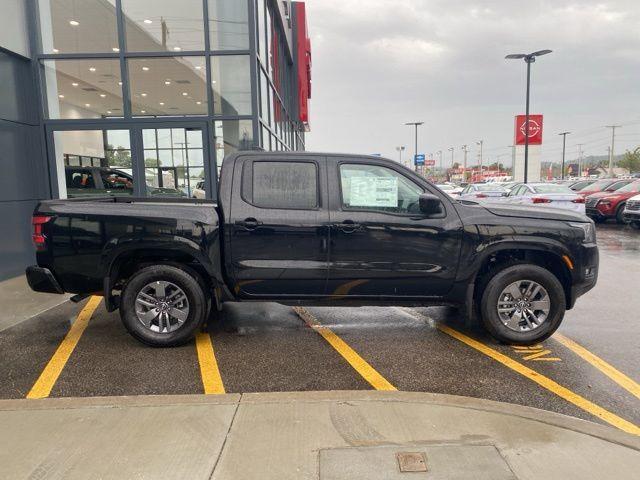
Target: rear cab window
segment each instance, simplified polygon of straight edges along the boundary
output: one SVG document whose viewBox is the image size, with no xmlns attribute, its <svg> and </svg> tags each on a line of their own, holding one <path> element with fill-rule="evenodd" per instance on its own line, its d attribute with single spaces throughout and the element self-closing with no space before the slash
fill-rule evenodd
<svg viewBox="0 0 640 480">
<path fill-rule="evenodd" d="M 259 208 L 286 209 L 303 209 L 310 210 L 319 208 L 318 179 L 318 165 L 312 161 L 297 161 L 255 160 L 245 163 L 242 176 L 242 197 L 248 203 Z"/>
</svg>

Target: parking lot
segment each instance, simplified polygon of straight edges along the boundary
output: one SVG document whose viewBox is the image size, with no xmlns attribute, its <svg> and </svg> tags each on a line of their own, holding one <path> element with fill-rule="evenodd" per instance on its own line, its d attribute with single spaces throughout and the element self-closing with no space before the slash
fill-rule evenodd
<svg viewBox="0 0 640 480">
<path fill-rule="evenodd" d="M 598 225 L 601 265 L 598 286 L 569 311 L 558 333 L 542 344 L 525 348 L 497 344 L 480 330 L 467 328 L 452 308 L 294 308 L 271 304 L 226 305 L 223 323 L 209 326 L 193 343 L 175 349 L 154 349 L 141 345 L 124 330 L 117 313 L 108 314 L 97 298 L 77 304 L 67 303 L 0 333 L 0 398 L 223 393 L 287 391 L 391 389 L 452 394 L 502 401 L 544 409 L 611 425 L 637 433 L 640 422 L 640 365 L 637 361 L 640 347 L 640 334 L 637 327 L 640 304 L 637 281 L 640 274 L 640 232 L 629 227 Z"/>
</svg>

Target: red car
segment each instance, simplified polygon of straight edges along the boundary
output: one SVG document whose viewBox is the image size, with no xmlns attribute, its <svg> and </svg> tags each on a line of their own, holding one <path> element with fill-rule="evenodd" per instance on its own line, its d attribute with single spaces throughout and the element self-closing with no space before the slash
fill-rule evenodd
<svg viewBox="0 0 640 480">
<path fill-rule="evenodd" d="M 597 222 L 603 222 L 610 218 L 615 218 L 617 223 L 624 224 L 623 214 L 624 208 L 627 200 L 632 197 L 640 193 L 640 180 L 631 181 L 615 191 L 603 191 L 587 196 L 585 200 L 586 214 Z"/>
<path fill-rule="evenodd" d="M 584 198 L 589 195 L 601 192 L 614 191 L 618 189 L 631 182 L 632 180 L 604 179 L 600 179 L 593 183 L 584 187 L 576 192 L 576 193 Z"/>
</svg>

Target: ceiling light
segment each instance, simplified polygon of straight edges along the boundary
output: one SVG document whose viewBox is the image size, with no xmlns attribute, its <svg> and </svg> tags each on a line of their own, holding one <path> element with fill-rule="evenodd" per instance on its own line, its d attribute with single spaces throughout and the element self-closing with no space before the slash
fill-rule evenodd
<svg viewBox="0 0 640 480">
<path fill-rule="evenodd" d="M 141 93 L 142 98 L 143 97 L 146 97 L 147 95 L 147 93 Z"/>
<path fill-rule="evenodd" d="M 96 68 L 95 67 L 91 67 L 90 66 L 89 71 L 94 72 L 96 71 Z"/>
<path fill-rule="evenodd" d="M 203 103 L 201 101 L 197 101 L 196 103 L 197 105 L 201 105 Z"/>
<path fill-rule="evenodd" d="M 142 69 L 144 71 L 149 71 L 150 69 L 149 67 L 145 66 L 143 66 Z"/>
<path fill-rule="evenodd" d="M 123 84 L 121 80 L 120 82 L 119 80 L 118 85 L 122 86 Z"/>
<path fill-rule="evenodd" d="M 86 107 L 90 107 L 91 105 L 88 103 L 85 104 Z"/>
<path fill-rule="evenodd" d="M 121 50 L 117 47 L 114 47 L 113 46 L 112 51 L 117 53 L 118 52 Z"/>
<path fill-rule="evenodd" d="M 73 26 L 78 26 L 79 24 L 79 22 L 75 20 L 71 20 L 70 19 L 69 24 Z"/>
<path fill-rule="evenodd" d="M 166 104 L 163 102 L 159 102 L 159 105 L 163 105 L 162 106 Z"/>
<path fill-rule="evenodd" d="M 59 50 L 55 48 L 51 51 L 53 51 L 53 53 L 59 53 Z"/>
<path fill-rule="evenodd" d="M 146 110 L 141 110 L 141 113 L 145 114 L 146 112 Z"/>
<path fill-rule="evenodd" d="M 59 98 L 63 99 L 64 97 L 64 95 L 60 94 L 59 96 L 58 94 Z"/>
<path fill-rule="evenodd" d="M 105 98 L 106 96 L 106 94 L 100 94 L 100 97 Z"/>
<path fill-rule="evenodd" d="M 73 82 L 72 85 L 73 87 L 77 87 L 79 84 L 75 82 Z"/>
<path fill-rule="evenodd" d="M 174 51 L 181 51 L 181 47 L 176 46 L 176 47 L 173 48 Z"/>
<path fill-rule="evenodd" d="M 216 84 L 217 83 L 216 80 L 212 80 L 212 84 Z"/>
<path fill-rule="evenodd" d="M 109 110 L 108 109 L 107 114 L 111 114 L 113 112 Z"/>
<path fill-rule="evenodd" d="M 186 92 L 182 92 L 183 97 L 184 96 L 187 96 L 189 94 Z"/>
<path fill-rule="evenodd" d="M 171 83 L 172 82 L 168 80 L 164 82 L 166 86 L 167 85 L 170 85 Z"/>
<path fill-rule="evenodd" d="M 146 24 L 152 24 L 153 22 L 153 21 L 149 19 L 145 19 L 143 22 Z"/>
<path fill-rule="evenodd" d="M 201 70 L 202 68 L 202 66 L 197 66 L 195 67 L 197 70 Z"/>
</svg>

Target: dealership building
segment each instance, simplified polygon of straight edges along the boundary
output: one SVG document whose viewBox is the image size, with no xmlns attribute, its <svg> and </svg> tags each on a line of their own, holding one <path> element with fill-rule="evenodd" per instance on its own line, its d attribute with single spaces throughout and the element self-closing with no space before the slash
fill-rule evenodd
<svg viewBox="0 0 640 480">
<path fill-rule="evenodd" d="M 304 3 L 278 0 L 1 0 L 0 33 L 0 212 L 3 224 L 0 239 L 0 280 L 19 274 L 33 261 L 30 217 L 37 200 L 98 195 L 216 198 L 218 173 L 225 155 L 233 151 L 262 149 L 272 151 L 304 150 L 311 90 L 311 57 Z"/>
</svg>

